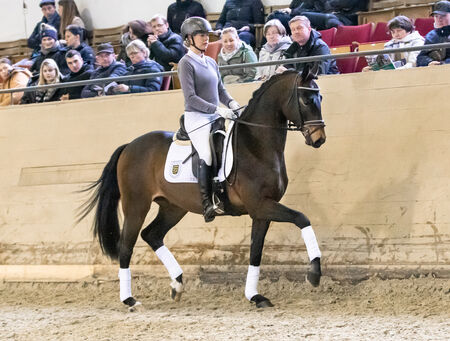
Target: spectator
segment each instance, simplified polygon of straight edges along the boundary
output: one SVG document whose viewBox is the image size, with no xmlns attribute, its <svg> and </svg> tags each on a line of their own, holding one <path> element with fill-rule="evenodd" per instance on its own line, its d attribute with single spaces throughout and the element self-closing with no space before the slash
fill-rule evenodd
<svg viewBox="0 0 450 341">
<path fill-rule="evenodd" d="M 55 0 L 41 0 L 39 5 L 40 5 L 43 15 L 41 22 L 37 23 L 32 33 L 28 39 L 28 47 L 33 50 L 31 58 L 34 59 L 39 53 L 41 41 L 41 28 L 42 24 L 47 24 L 53 26 L 57 31 L 60 26 L 60 17 L 56 10 L 55 4 Z"/>
<path fill-rule="evenodd" d="M 45 59 L 42 63 L 40 69 L 39 79 L 36 85 L 35 83 L 30 84 L 39 86 L 44 85 L 57 84 L 62 81 L 62 76 L 59 70 L 57 63 L 52 59 Z M 57 101 L 59 101 L 63 93 L 63 89 L 59 88 L 50 88 L 52 89 L 38 90 L 34 91 L 26 92 L 24 96 L 22 97 L 21 104 L 38 103 Z"/>
<path fill-rule="evenodd" d="M 75 25 L 81 28 L 82 32 L 80 36 L 82 40 L 80 41 L 84 41 L 86 34 L 85 25 L 82 19 L 81 19 L 79 11 L 76 4 L 73 0 L 59 0 L 58 5 L 58 11 L 61 19 L 61 23 L 59 29 L 60 37 L 64 37 L 67 26 L 71 25 Z"/>
<path fill-rule="evenodd" d="M 222 42 L 222 48 L 218 56 L 218 66 L 248 63 L 253 63 L 257 62 L 257 58 L 251 46 L 240 40 L 237 30 L 233 27 L 223 29 L 221 38 Z M 257 72 L 256 67 L 250 67 L 248 68 L 244 68 L 228 70 L 220 70 L 220 73 L 224 84 L 249 82 L 254 80 Z"/>
<path fill-rule="evenodd" d="M 68 48 L 79 52 L 84 62 L 93 66 L 95 62 L 94 52 L 92 48 L 84 42 L 82 42 L 84 33 L 83 29 L 79 26 L 75 25 L 70 25 L 66 27 L 65 34 L 65 38 Z"/>
<path fill-rule="evenodd" d="M 63 74 L 67 74 L 69 71 L 65 60 L 65 56 L 66 50 L 62 47 L 57 39 L 57 31 L 51 26 L 43 23 L 43 27 L 41 30 L 41 49 L 39 55 L 35 59 L 30 69 L 33 74 L 37 74 L 41 67 L 42 62 L 46 59 L 50 58 L 55 60 L 59 67 L 59 71 Z"/>
<path fill-rule="evenodd" d="M 434 5 L 434 9 L 432 13 L 435 23 L 435 29 L 428 33 L 425 38 L 425 45 L 440 43 L 445 43 L 450 41 L 450 1 L 439 1 Z M 424 50 L 420 52 L 417 58 L 417 66 L 429 66 L 445 64 L 450 64 L 450 48 L 446 49 L 434 50 Z"/>
<path fill-rule="evenodd" d="M 147 40 L 149 35 L 153 32 L 150 24 L 142 20 L 133 20 L 126 25 L 123 32 L 121 39 L 121 50 L 118 57 L 118 61 L 123 61 L 128 67 L 132 64 L 130 59 L 128 57 L 126 52 L 126 48 L 130 42 L 136 39 L 140 39 L 147 45 Z"/>
<path fill-rule="evenodd" d="M 269 21 L 265 24 L 263 32 L 267 42 L 262 48 L 259 54 L 259 62 L 265 62 L 269 61 L 280 60 L 284 58 L 284 52 L 292 43 L 291 39 L 286 36 L 286 31 L 284 27 L 278 19 L 274 19 Z M 269 78 L 274 75 L 276 70 L 278 66 L 276 65 L 270 65 L 272 66 L 258 67 L 256 79 L 261 80 L 265 80 Z"/>
<path fill-rule="evenodd" d="M 75 50 L 71 50 L 66 53 L 65 57 L 70 73 L 63 80 L 64 83 L 70 82 L 81 81 L 90 79 L 93 72 L 93 66 L 85 62 L 82 56 L 79 51 Z M 81 93 L 84 87 L 85 86 L 79 86 L 75 87 L 70 87 L 65 89 L 65 94 L 61 98 L 61 100 L 68 100 L 77 99 L 81 98 Z"/>
<path fill-rule="evenodd" d="M 311 1 L 297 1 L 293 0 L 290 6 L 291 11 L 290 14 L 291 18 L 297 16 L 305 16 L 310 20 L 311 26 L 317 30 L 321 30 L 328 29 L 332 27 L 336 27 L 345 24 L 349 25 L 352 24 L 348 21 L 344 24 L 334 13 L 326 13 L 327 9 L 331 8 L 327 0 Z M 356 1 L 360 0 L 353 0 Z"/>
<path fill-rule="evenodd" d="M 163 66 L 164 70 L 170 71 L 173 65 L 174 64 L 179 62 L 186 52 L 181 36 L 175 33 L 173 33 L 169 27 L 167 20 L 162 15 L 155 15 L 151 20 L 151 24 L 153 32 L 147 39 L 148 44 L 151 53 L 149 57 Z"/>
<path fill-rule="evenodd" d="M 191 0 L 178 0 L 169 6 L 167 12 L 167 19 L 170 29 L 175 33 L 180 34 L 181 30 L 181 26 L 185 19 L 192 17 L 199 17 L 206 18 L 206 14 L 203 7 L 199 2 Z"/>
<path fill-rule="evenodd" d="M 127 71 L 126 66 L 122 63 L 116 61 L 116 59 L 113 47 L 110 43 L 99 44 L 96 59 L 97 63 L 99 66 L 91 75 L 91 79 L 112 78 L 123 76 Z M 117 85 L 112 79 L 111 82 L 104 87 L 100 85 L 89 85 L 85 86 L 81 94 L 81 98 L 94 97 L 106 94 L 105 93 L 109 87 Z"/>
<path fill-rule="evenodd" d="M 21 88 L 25 88 L 32 74 L 26 69 L 21 68 L 13 66 L 11 62 L 8 58 L 0 58 L 0 82 L 2 85 L 0 88 L 4 90 L 7 89 Z M 0 106 L 7 106 L 13 104 L 19 104 L 24 93 L 22 92 L 11 93 L 13 94 L 8 93 L 4 94 L 0 94 Z"/>
<path fill-rule="evenodd" d="M 414 31 L 414 26 L 411 20 L 405 16 L 397 16 L 388 22 L 388 27 L 392 35 L 392 39 L 384 45 L 384 49 L 391 49 L 424 45 L 424 38 L 416 31 Z M 396 68 L 399 69 L 404 69 L 416 66 L 416 60 L 420 51 L 409 51 L 411 52 L 395 53 L 391 53 L 390 57 L 393 61 L 397 61 L 401 62 L 402 66 Z M 370 71 L 372 67 L 368 66 L 363 69 L 363 71 Z"/>
<path fill-rule="evenodd" d="M 311 29 L 310 23 L 309 19 L 303 16 L 296 16 L 290 20 L 289 25 L 292 33 L 292 37 L 293 42 L 289 48 L 285 51 L 284 55 L 286 59 L 321 55 L 330 55 L 330 50 L 326 43 L 322 40 L 319 32 Z M 319 74 L 335 74 L 339 73 L 335 59 L 330 59 L 319 62 Z M 277 69 L 277 73 L 282 72 L 289 68 L 295 69 L 300 72 L 303 70 L 305 63 L 298 63 L 294 65 L 292 64 L 281 66 Z"/>
<path fill-rule="evenodd" d="M 142 74 L 162 72 L 164 71 L 163 67 L 156 62 L 149 59 L 150 51 L 143 42 L 137 39 L 132 41 L 127 47 L 126 50 L 129 57 L 132 62 L 132 65 L 126 75 L 138 75 Z M 153 78 L 135 80 L 131 80 L 118 85 L 112 88 L 112 93 L 115 94 L 147 92 L 158 91 L 160 90 L 162 82 L 162 77 L 155 77 Z"/>
<path fill-rule="evenodd" d="M 226 0 L 226 1 L 220 16 L 216 25 L 216 30 L 221 30 L 228 27 L 233 27 L 237 29 L 239 33 L 239 38 L 246 43 L 255 47 L 255 24 L 264 24 L 264 8 L 261 0 Z"/>
<path fill-rule="evenodd" d="M 357 13 L 363 11 L 367 11 L 368 7 L 368 0 L 326 0 L 324 6 L 326 12 L 334 14 L 344 25 L 358 25 L 358 17 Z"/>
</svg>

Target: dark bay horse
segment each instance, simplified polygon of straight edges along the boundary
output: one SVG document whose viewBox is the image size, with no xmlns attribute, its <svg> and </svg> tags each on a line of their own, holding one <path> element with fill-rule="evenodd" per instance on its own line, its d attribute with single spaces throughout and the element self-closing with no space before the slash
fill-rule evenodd
<svg viewBox="0 0 450 341">
<path fill-rule="evenodd" d="M 279 203 L 288 185 L 284 154 L 288 126 L 294 126 L 304 134 L 306 144 L 316 148 L 320 147 L 326 140 L 321 112 L 321 96 L 315 81 L 317 68 L 306 67 L 301 75 L 292 70 L 272 77 L 254 92 L 252 99 L 235 124 L 234 164 L 229 179 L 233 179 L 233 183 L 227 182 L 226 187 L 233 215 L 250 215 L 252 221 L 250 263 L 244 296 L 259 307 L 272 306 L 271 302 L 257 292 L 260 265 L 264 240 L 271 221 L 292 223 L 301 229 L 311 263 L 306 279 L 314 286 L 319 285 L 321 273 L 320 264 L 320 252 L 314 233 L 306 216 Z M 96 207 L 94 226 L 94 235 L 98 237 L 103 252 L 113 259 L 119 259 L 120 300 L 130 307 L 140 304 L 131 296 L 131 277 L 129 269 L 130 261 L 136 241 L 152 202 L 159 204 L 159 211 L 155 219 L 141 231 L 141 236 L 155 252 L 167 269 L 171 277 L 172 298 L 179 299 L 183 290 L 182 271 L 178 263 L 163 242 L 166 233 L 189 212 L 203 214 L 198 184 L 173 184 L 164 180 L 164 167 L 167 153 L 173 137 L 173 132 L 155 131 L 146 134 L 119 148 L 113 153 L 100 178 L 85 191 L 96 190 L 85 205 L 80 220 Z M 117 213 L 119 200 L 121 200 L 124 217 L 123 227 L 121 232 Z"/>
</svg>

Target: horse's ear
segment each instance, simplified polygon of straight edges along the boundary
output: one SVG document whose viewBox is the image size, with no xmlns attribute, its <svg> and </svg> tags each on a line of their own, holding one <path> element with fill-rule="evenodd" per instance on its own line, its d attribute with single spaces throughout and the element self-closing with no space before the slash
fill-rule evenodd
<svg viewBox="0 0 450 341">
<path fill-rule="evenodd" d="M 302 82 L 307 83 L 318 78 L 317 76 L 319 71 L 319 64 L 318 62 L 314 62 L 312 66 L 308 63 L 306 64 L 304 69 L 303 70 L 301 78 L 302 78 Z"/>
</svg>

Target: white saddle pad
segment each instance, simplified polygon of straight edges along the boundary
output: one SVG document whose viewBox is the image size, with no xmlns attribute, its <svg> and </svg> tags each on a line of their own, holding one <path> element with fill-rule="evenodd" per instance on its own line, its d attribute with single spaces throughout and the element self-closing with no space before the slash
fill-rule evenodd
<svg viewBox="0 0 450 341">
<path fill-rule="evenodd" d="M 192 148 L 190 143 L 180 142 L 175 141 L 171 143 L 166 160 L 164 172 L 165 180 L 171 183 L 198 183 L 192 172 L 192 156 L 183 164 L 183 161 L 192 153 Z M 222 156 L 222 160 L 226 160 L 226 162 L 222 164 L 218 174 L 219 180 L 220 182 L 225 181 L 226 177 L 228 177 L 232 169 L 233 163 L 232 136 L 230 138 L 230 133 L 235 122 L 231 122 L 228 127 L 224 141 L 224 144 Z"/>
</svg>

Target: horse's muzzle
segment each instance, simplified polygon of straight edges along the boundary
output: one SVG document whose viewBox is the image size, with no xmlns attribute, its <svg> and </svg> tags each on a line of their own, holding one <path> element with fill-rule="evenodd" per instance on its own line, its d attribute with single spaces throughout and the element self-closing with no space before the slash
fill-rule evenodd
<svg viewBox="0 0 450 341">
<path fill-rule="evenodd" d="M 319 148 L 321 145 L 325 143 L 326 139 L 325 131 L 323 126 L 321 127 L 315 127 L 312 129 L 307 128 L 304 132 L 303 130 L 302 132 L 305 138 L 305 143 L 315 148 Z"/>
</svg>

